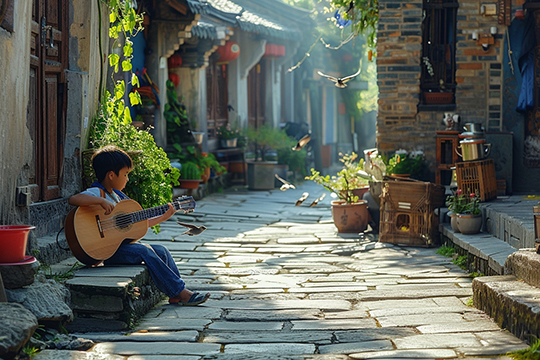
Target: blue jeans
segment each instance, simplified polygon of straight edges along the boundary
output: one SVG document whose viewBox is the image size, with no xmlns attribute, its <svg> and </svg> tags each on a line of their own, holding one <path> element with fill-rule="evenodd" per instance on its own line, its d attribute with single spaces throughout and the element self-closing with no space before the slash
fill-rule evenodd
<svg viewBox="0 0 540 360">
<path fill-rule="evenodd" d="M 105 265 L 117 265 L 124 264 L 131 265 L 140 264 L 144 261 L 150 272 L 151 276 L 159 290 L 166 294 L 169 297 L 176 297 L 185 288 L 185 284 L 181 277 L 172 255 L 167 248 L 161 245 L 147 245 L 136 242 L 121 245 L 113 256 L 105 261 Z"/>
</svg>

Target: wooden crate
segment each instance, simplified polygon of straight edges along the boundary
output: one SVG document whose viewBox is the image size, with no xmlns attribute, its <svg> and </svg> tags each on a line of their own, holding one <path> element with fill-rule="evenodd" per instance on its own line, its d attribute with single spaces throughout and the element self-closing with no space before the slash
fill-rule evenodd
<svg viewBox="0 0 540 360">
<path fill-rule="evenodd" d="M 497 181 L 495 175 L 494 159 L 456 163 L 456 169 L 458 189 L 462 190 L 463 194 L 468 195 L 474 193 L 478 195 L 481 201 L 487 201 L 497 197 Z"/>
<path fill-rule="evenodd" d="M 439 238 L 438 226 L 440 222 L 434 212 L 435 209 L 445 205 L 445 187 L 427 182 L 413 181 L 384 181 L 381 199 L 380 215 L 379 238 L 380 242 L 418 246 L 433 246 L 437 245 Z"/>
</svg>

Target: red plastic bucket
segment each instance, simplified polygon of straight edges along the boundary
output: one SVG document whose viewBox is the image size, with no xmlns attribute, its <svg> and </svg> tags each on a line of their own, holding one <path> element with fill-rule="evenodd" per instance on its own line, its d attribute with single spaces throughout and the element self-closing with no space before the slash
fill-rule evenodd
<svg viewBox="0 0 540 360">
<path fill-rule="evenodd" d="M 24 260 L 25 256 L 27 242 L 29 231 L 35 229 L 35 226 L 23 225 L 7 225 L 5 226 L 0 226 L 0 263 L 16 263 Z"/>
</svg>

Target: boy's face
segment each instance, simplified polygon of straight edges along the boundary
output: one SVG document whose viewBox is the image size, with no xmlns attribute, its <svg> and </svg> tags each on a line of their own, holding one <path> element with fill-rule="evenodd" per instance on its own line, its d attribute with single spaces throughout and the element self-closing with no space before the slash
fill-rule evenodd
<svg viewBox="0 0 540 360">
<path fill-rule="evenodd" d="M 110 171 L 108 175 L 109 177 L 111 186 L 115 189 L 122 190 L 124 189 L 129 179 L 128 175 L 131 170 L 127 167 L 125 167 L 120 170 L 118 175 L 115 174 L 114 171 Z"/>
</svg>

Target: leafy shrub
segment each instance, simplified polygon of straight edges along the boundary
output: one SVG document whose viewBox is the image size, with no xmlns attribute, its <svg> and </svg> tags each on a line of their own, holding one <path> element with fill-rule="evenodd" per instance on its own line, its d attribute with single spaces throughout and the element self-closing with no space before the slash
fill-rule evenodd
<svg viewBox="0 0 540 360">
<path fill-rule="evenodd" d="M 177 180 L 180 174 L 177 168 L 171 168 L 169 159 L 163 149 L 157 146 L 152 135 L 147 130 L 139 130 L 132 126 L 127 117 L 117 115 L 119 111 L 113 102 L 106 102 L 100 106 L 98 117 L 94 122 L 94 127 L 90 143 L 95 149 L 112 143 L 132 155 L 134 166 L 129 176 L 130 180 L 125 187 L 125 193 L 140 204 L 144 208 L 148 208 L 162 205 L 172 200 L 172 184 L 178 184 Z"/>
</svg>

